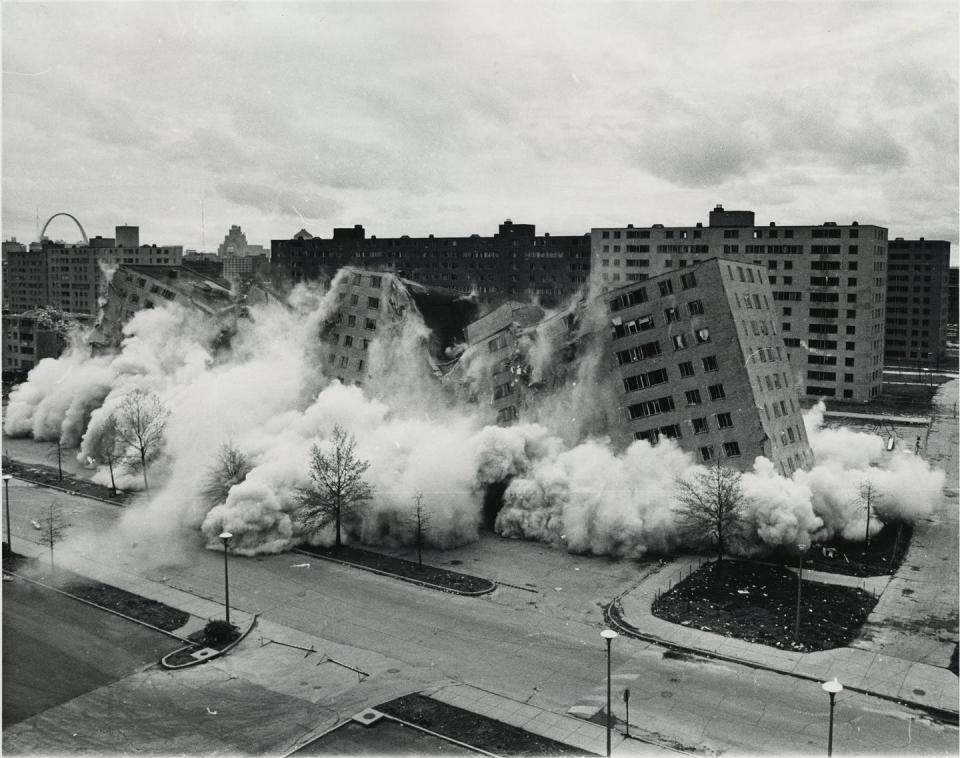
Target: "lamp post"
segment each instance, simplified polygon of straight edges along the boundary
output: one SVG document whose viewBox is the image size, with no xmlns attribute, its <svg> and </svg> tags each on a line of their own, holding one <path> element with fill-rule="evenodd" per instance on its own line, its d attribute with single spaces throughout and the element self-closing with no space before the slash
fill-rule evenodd
<svg viewBox="0 0 960 758">
<path fill-rule="evenodd" d="M 10 522 L 9 489 L 9 482 L 12 478 L 12 475 L 8 474 L 4 474 L 2 477 L 4 485 L 4 495 L 6 522 L 6 526 L 8 550 L 12 553 L 12 536 Z"/>
<path fill-rule="evenodd" d="M 233 535 L 229 532 L 224 531 L 218 536 L 223 543 L 224 551 L 224 571 L 225 593 L 226 624 L 230 624 L 229 582 L 228 575 L 228 544 Z"/>
<path fill-rule="evenodd" d="M 799 642 L 799 635 L 801 604 L 803 557 L 809 546 L 800 542 L 797 546 L 800 552 L 798 564 L 799 566 L 796 613 L 794 637 L 795 642 Z"/>
<path fill-rule="evenodd" d="M 822 684 L 822 689 L 829 694 L 830 701 L 829 718 L 828 747 L 828 756 L 832 756 L 833 734 L 834 716 L 835 696 L 844 689 L 835 676 L 834 679 Z"/>
<path fill-rule="evenodd" d="M 606 756 L 611 756 L 611 736 L 612 724 L 611 701 L 611 641 L 618 636 L 617 632 L 610 629 L 604 629 L 600 634 L 606 640 L 607 654 L 607 691 L 606 714 Z"/>
</svg>

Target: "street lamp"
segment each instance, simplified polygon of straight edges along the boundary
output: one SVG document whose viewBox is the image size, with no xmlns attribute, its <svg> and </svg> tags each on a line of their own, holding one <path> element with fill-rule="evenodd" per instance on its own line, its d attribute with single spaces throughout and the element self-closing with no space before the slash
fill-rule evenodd
<svg viewBox="0 0 960 758">
<path fill-rule="evenodd" d="M 606 718 L 606 754 L 609 758 L 611 754 L 611 734 L 612 724 L 611 701 L 611 641 L 618 636 L 617 632 L 610 629 L 604 629 L 600 634 L 606 640 L 607 646 L 607 687 Z"/>
<path fill-rule="evenodd" d="M 226 623 L 230 625 L 229 583 L 228 576 L 228 544 L 233 535 L 229 532 L 225 531 L 218 536 L 223 543 L 224 551 L 224 570 L 225 592 Z"/>
<path fill-rule="evenodd" d="M 802 583 L 803 557 L 809 545 L 801 543 L 796 546 L 800 552 L 798 564 L 799 564 L 799 570 L 797 592 L 797 600 L 795 626 L 794 638 L 795 642 L 799 642 L 799 632 L 801 605 Z"/>
<path fill-rule="evenodd" d="M 6 525 L 8 549 L 12 554 L 12 536 L 10 522 L 9 489 L 9 482 L 12 478 L 12 475 L 8 474 L 4 474 L 2 477 L 4 485 L 4 498 L 6 510 Z"/>
<path fill-rule="evenodd" d="M 835 676 L 834 679 L 822 684 L 822 689 L 829 694 L 830 700 L 829 722 L 828 743 L 828 757 L 832 755 L 835 696 L 844 689 Z"/>
</svg>

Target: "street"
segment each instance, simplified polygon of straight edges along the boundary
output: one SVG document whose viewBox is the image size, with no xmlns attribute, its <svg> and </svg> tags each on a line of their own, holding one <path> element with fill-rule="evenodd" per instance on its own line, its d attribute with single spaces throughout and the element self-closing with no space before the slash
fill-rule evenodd
<svg viewBox="0 0 960 758">
<path fill-rule="evenodd" d="M 606 594 L 628 587 L 629 564 L 613 564 L 618 579 L 606 588 L 589 581 L 573 588 L 539 587 L 541 593 L 565 593 L 564 604 L 538 603 L 536 594 L 503 586 L 482 599 L 451 596 L 349 568 L 290 554 L 231 560 L 231 599 L 236 608 L 260 612 L 266 620 L 329 640 L 376 652 L 410 665 L 420 678 L 457 680 L 559 713 L 604 685 L 605 653 L 599 636 L 602 620 L 599 604 L 612 598 Z M 754 669 L 680 657 L 636 640 L 621 638 L 614 642 L 613 659 L 616 688 L 630 687 L 634 729 L 679 746 L 707 751 L 820 752 L 826 737 L 827 699 L 817 684 Z M 48 503 L 58 502 L 74 525 L 59 560 L 68 561 L 71 549 L 81 550 L 85 557 L 213 600 L 222 598 L 223 566 L 220 554 L 204 550 L 197 536 L 183 531 L 177 547 L 164 535 L 162 550 L 147 533 L 139 541 L 118 541 L 110 532 L 123 509 L 91 500 L 69 496 L 14 480 L 10 489 L 14 550 L 18 539 L 40 540 L 30 521 L 40 519 Z M 841 752 L 956 753 L 957 730 L 883 700 L 844 691 L 837 700 L 835 747 Z M 591 572 L 609 561 L 548 551 L 536 544 L 509 543 L 512 549 L 542 551 L 538 557 L 541 567 L 554 561 L 559 572 L 573 562 Z M 484 576 L 483 561 L 472 564 L 468 570 Z M 589 610 L 581 619 L 569 609 Z"/>
</svg>

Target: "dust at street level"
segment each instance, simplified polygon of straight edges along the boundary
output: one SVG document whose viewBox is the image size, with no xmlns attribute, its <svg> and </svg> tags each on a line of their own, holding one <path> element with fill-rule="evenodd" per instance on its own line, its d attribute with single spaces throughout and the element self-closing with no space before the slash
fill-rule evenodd
<svg viewBox="0 0 960 758">
<path fill-rule="evenodd" d="M 605 657 L 598 634 L 603 619 L 597 603 L 628 582 L 620 564 L 611 573 L 616 579 L 605 587 L 601 582 L 564 584 L 564 603 L 537 601 L 540 594 L 559 593 L 556 587 L 540 587 L 537 594 L 504 586 L 486 598 L 462 598 L 426 590 L 331 563 L 314 562 L 302 568 L 303 556 L 284 554 L 231 561 L 231 600 L 236 607 L 262 613 L 267 620 L 335 642 L 374 651 L 409 664 L 423 677 L 458 680 L 559 713 L 604 689 Z M 655 738 L 692 748 L 720 751 L 819 752 L 825 739 L 826 699 L 818 684 L 748 668 L 696 659 L 665 658 L 661 649 L 621 637 L 612 651 L 616 688 L 630 687 L 632 728 Z M 845 691 L 837 703 L 836 747 L 839 752 L 956 753 L 958 732 L 890 702 Z M 128 541 L 112 550 L 87 540 L 77 543 L 87 560 L 101 561 L 131 573 L 212 599 L 221 598 L 223 576 L 220 555 L 203 549 L 197 536 L 182 531 L 179 550 L 164 550 L 165 563 L 151 562 L 155 547 L 147 534 L 136 544 Z M 117 507 L 38 488 L 14 479 L 11 490 L 14 539 L 39 540 L 32 523 L 52 499 L 63 504 L 78 535 L 87 526 L 101 537 L 123 512 Z M 608 561 L 543 551 L 538 561 L 556 564 L 556 575 L 569 575 L 571 563 L 591 575 Z M 67 543 L 60 560 L 68 561 L 72 545 Z M 528 547 L 523 543 L 510 543 L 511 551 Z"/>
</svg>

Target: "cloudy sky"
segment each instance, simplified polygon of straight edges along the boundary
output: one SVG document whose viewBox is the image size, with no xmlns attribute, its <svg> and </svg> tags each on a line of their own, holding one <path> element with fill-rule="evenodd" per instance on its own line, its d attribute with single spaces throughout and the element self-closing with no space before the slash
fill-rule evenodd
<svg viewBox="0 0 960 758">
<path fill-rule="evenodd" d="M 290 236 L 302 227 L 326 237 L 332 227 L 360 223 L 377 236 L 490 233 L 507 217 L 555 234 L 581 233 L 601 224 L 693 224 L 716 204 L 756 210 L 759 223 L 820 223 L 826 220 L 882 224 L 895 236 L 958 240 L 957 11 L 954 2 L 696 2 L 528 3 L 24 3 L 2 2 L 3 238 L 34 239 L 37 216 L 72 211 L 91 234 L 112 236 L 114 224 L 139 224 L 143 241 L 200 247 L 202 200 L 208 249 L 215 248 L 231 224 L 241 224 L 252 243 Z M 62 218 L 51 225 L 50 236 L 73 240 L 77 234 Z"/>
</svg>

